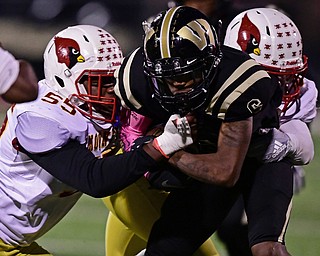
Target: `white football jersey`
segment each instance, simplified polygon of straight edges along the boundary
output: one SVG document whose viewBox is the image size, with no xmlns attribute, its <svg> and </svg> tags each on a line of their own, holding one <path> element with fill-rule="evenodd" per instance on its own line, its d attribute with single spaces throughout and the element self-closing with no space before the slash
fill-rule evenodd
<svg viewBox="0 0 320 256">
<path fill-rule="evenodd" d="M 109 142 L 101 140 L 108 140 L 112 137 L 112 128 L 110 124 L 105 124 L 102 137 L 98 132 L 101 128 L 82 115 L 70 104 L 68 100 L 49 88 L 42 79 L 39 83 L 39 94 L 36 101 L 13 105 L 7 112 L 7 118 L 1 130 L 0 145 L 0 207 L 1 211 L 0 218 L 0 237 L 5 243 L 17 245 L 25 245 L 31 243 L 49 230 L 66 215 L 82 195 L 79 191 L 60 182 L 30 159 L 27 155 L 16 150 L 12 145 L 12 141 L 17 138 L 23 147 L 30 152 L 44 152 L 62 147 L 70 139 L 75 139 L 82 143 L 86 143 L 98 157 Z M 87 137 L 91 137 L 89 146 Z M 108 135 L 106 139 L 106 129 Z"/>
<path fill-rule="evenodd" d="M 305 78 L 304 79 L 304 84 L 302 88 L 301 89 L 300 105 L 298 108 L 297 104 L 297 102 L 286 111 L 285 116 L 280 116 L 280 123 L 284 123 L 290 119 L 298 119 L 306 123 L 310 123 L 316 116 L 317 113 L 316 106 L 318 92 L 316 86 L 314 82 Z M 284 108 L 281 104 L 280 109 Z"/>
<path fill-rule="evenodd" d="M 12 54 L 5 50 L 0 47 L 0 95 L 6 93 L 11 86 L 16 80 L 18 76 L 19 72 L 19 63 L 14 57 Z"/>
</svg>

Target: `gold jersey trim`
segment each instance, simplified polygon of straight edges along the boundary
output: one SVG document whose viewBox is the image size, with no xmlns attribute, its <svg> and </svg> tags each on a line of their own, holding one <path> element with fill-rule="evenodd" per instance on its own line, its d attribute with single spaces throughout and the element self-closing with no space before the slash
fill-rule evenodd
<svg viewBox="0 0 320 256">
<path fill-rule="evenodd" d="M 135 98 L 132 93 L 131 91 L 130 84 L 130 71 L 132 63 L 132 62 L 139 48 L 137 48 L 130 56 L 124 68 L 123 73 L 123 77 L 122 81 L 127 100 L 137 109 L 140 109 L 142 106 Z M 116 95 L 120 98 L 122 106 L 126 106 L 125 102 L 120 92 L 120 89 L 119 89 L 121 81 L 119 81 L 119 71 L 117 71 L 115 75 L 118 81 L 114 89 Z"/>
<path fill-rule="evenodd" d="M 229 108 L 232 103 L 257 81 L 263 78 L 270 78 L 267 72 L 263 70 L 259 70 L 247 78 L 243 83 L 239 84 L 235 90 L 233 90 L 231 94 L 226 97 L 221 105 L 218 115 L 218 119 L 219 118 L 223 120 L 225 119 L 225 115 Z M 212 115 L 212 111 L 215 105 L 222 93 L 244 73 L 252 67 L 260 64 L 253 60 L 248 60 L 239 66 L 225 82 L 218 91 L 213 97 L 209 105 L 206 110 L 206 114 Z"/>
</svg>

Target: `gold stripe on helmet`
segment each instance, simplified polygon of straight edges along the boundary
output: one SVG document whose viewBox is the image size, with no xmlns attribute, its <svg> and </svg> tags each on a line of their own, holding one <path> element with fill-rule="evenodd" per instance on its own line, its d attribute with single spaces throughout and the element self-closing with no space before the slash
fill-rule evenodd
<svg viewBox="0 0 320 256">
<path fill-rule="evenodd" d="M 155 33 L 155 32 L 153 28 L 149 28 L 147 32 L 145 32 L 145 38 L 144 41 L 146 45 L 146 41 L 147 43 L 150 39 Z"/>
<path fill-rule="evenodd" d="M 198 19 L 190 22 L 185 26 L 180 29 L 177 33 L 179 36 L 192 42 L 201 50 L 202 50 L 209 44 L 211 44 L 215 46 L 215 43 L 213 31 L 210 25 L 206 20 L 202 19 Z M 209 37 L 209 41 L 208 43 L 207 37 Z"/>
<path fill-rule="evenodd" d="M 209 22 L 203 19 L 198 19 L 197 22 L 198 22 L 203 26 L 206 31 L 206 32 L 209 37 L 209 43 L 214 46 L 216 46 L 216 42 L 215 39 L 217 36 L 213 30 L 212 26 L 208 23 Z"/>
<path fill-rule="evenodd" d="M 170 35 L 170 28 L 171 22 L 173 17 L 176 12 L 180 7 L 174 7 L 176 8 L 171 8 L 165 15 L 163 19 L 163 20 L 160 32 L 160 47 L 161 57 L 164 58 L 170 58 L 171 56 L 169 47 Z"/>
</svg>

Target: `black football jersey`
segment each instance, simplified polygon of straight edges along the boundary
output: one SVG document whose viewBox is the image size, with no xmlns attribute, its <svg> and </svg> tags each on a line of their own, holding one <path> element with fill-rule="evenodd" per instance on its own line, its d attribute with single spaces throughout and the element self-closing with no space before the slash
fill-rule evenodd
<svg viewBox="0 0 320 256">
<path fill-rule="evenodd" d="M 198 122 L 198 132 L 199 140 L 206 142 L 202 152 L 212 151 L 215 146 L 221 122 L 230 122 L 244 120 L 253 115 L 254 134 L 259 132 L 260 128 L 265 128 L 278 127 L 278 119 L 277 108 L 281 102 L 282 93 L 280 87 L 274 82 L 263 68 L 246 54 L 229 47 L 223 46 L 222 51 L 223 57 L 218 67 L 216 75 L 208 92 L 208 96 L 207 101 L 204 107 L 195 111 Z M 142 49 L 138 48 L 126 57 L 117 75 L 118 79 L 115 90 L 122 102 L 129 108 L 158 122 L 166 122 L 171 114 L 161 107 L 157 100 L 153 96 L 153 91 L 148 79 L 143 70 L 143 62 L 144 58 Z"/>
</svg>

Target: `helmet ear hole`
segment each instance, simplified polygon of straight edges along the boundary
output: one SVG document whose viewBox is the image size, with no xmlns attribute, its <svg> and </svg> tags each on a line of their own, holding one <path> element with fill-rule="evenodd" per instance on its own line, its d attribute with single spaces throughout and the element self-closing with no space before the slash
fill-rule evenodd
<svg viewBox="0 0 320 256">
<path fill-rule="evenodd" d="M 60 77 L 56 76 L 55 75 L 55 79 L 61 88 L 64 88 L 65 86 L 64 82 Z"/>
</svg>

